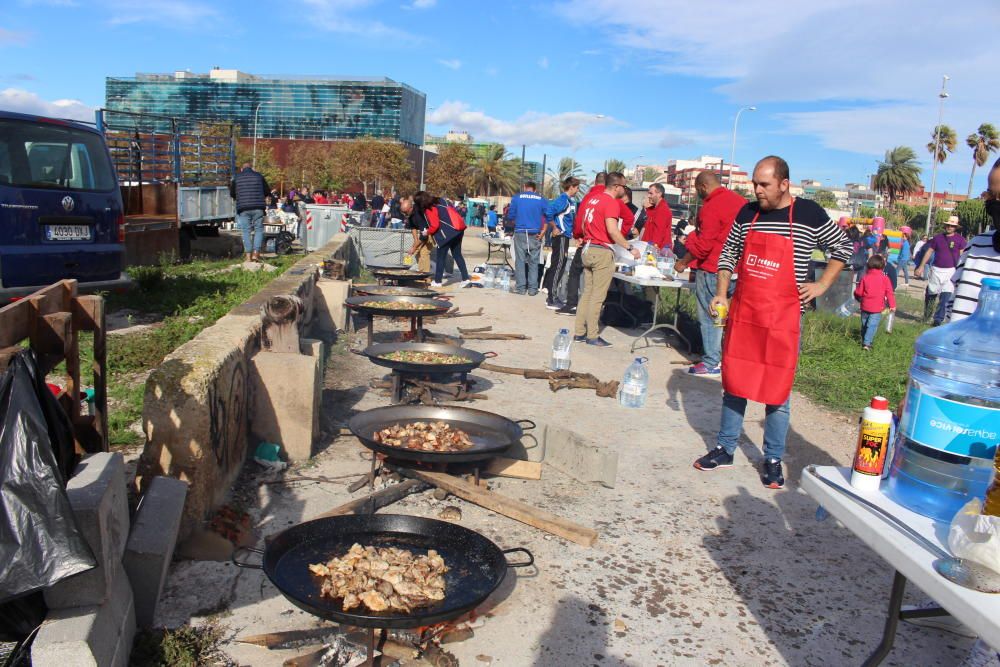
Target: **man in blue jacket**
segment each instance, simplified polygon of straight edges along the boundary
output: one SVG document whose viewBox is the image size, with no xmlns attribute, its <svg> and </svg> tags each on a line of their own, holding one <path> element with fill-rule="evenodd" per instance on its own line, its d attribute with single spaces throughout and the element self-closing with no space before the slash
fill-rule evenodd
<svg viewBox="0 0 1000 667">
<path fill-rule="evenodd" d="M 576 196 L 579 190 L 580 180 L 571 176 L 561 183 L 562 193 L 559 197 L 549 203 L 544 216 L 552 229 L 551 233 L 552 253 L 550 265 L 543 279 L 543 286 L 547 291 L 546 308 L 554 310 L 558 309 L 564 305 L 556 300 L 556 292 L 566 266 L 568 245 L 573 235 L 574 219 L 576 208 Z"/>
<path fill-rule="evenodd" d="M 508 218 L 514 221 L 513 243 L 515 251 L 515 272 L 516 286 L 515 290 L 517 294 L 533 296 L 538 293 L 538 273 L 539 259 L 546 225 L 545 221 L 546 199 L 535 192 L 536 184 L 531 181 L 524 183 L 524 189 L 512 199 L 508 213 Z"/>
</svg>

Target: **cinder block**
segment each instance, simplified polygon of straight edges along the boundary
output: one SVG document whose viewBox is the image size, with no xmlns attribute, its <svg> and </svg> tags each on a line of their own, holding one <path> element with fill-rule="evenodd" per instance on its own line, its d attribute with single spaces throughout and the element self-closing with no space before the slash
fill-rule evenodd
<svg viewBox="0 0 1000 667">
<path fill-rule="evenodd" d="M 80 463 L 68 483 L 66 490 L 78 528 L 91 549 L 98 564 L 95 568 L 62 580 L 44 591 L 45 603 L 52 609 L 101 604 L 107 598 L 113 572 L 119 570 L 129 529 L 129 516 L 126 493 L 124 461 L 121 453 L 98 453 L 87 457 Z"/>
<path fill-rule="evenodd" d="M 314 294 L 316 307 L 314 325 L 324 332 L 331 333 L 341 330 L 345 330 L 348 316 L 344 303 L 349 294 L 351 281 L 342 281 L 322 279 L 315 284 Z"/>
<path fill-rule="evenodd" d="M 125 667 L 128 663 L 135 632 L 135 613 L 132 592 L 125 571 L 119 566 L 112 578 L 112 585 L 106 600 L 101 604 L 51 610 L 35 638 L 31 652 L 32 664 L 36 667 Z"/>
<path fill-rule="evenodd" d="M 320 368 L 319 366 L 320 377 L 322 378 L 325 372 L 325 346 L 323 341 L 315 338 L 300 338 L 300 350 L 303 355 L 320 358 Z"/>
<path fill-rule="evenodd" d="M 544 462 L 580 481 L 587 482 L 598 482 L 609 488 L 614 488 L 616 481 L 618 462 L 618 454 L 586 443 L 574 432 L 547 424 L 545 430 Z"/>
<path fill-rule="evenodd" d="M 321 356 L 307 356 L 299 354 L 260 352 L 252 359 L 250 376 L 255 404 L 251 414 L 251 431 L 261 440 L 280 444 L 288 461 L 308 460 L 311 456 L 313 444 L 319 432 L 319 413 L 322 385 Z"/>
<path fill-rule="evenodd" d="M 162 476 L 154 478 L 140 501 L 127 543 L 123 563 L 134 595 L 136 624 L 144 628 L 152 627 L 157 603 L 162 591 L 173 555 L 187 492 L 187 483 L 176 479 Z"/>
</svg>

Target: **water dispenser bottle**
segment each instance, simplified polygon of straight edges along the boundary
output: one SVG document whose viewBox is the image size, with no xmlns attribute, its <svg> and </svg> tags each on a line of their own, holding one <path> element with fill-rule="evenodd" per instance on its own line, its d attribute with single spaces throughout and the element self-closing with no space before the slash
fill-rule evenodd
<svg viewBox="0 0 1000 667">
<path fill-rule="evenodd" d="M 644 406 L 647 397 L 649 380 L 648 368 L 646 364 L 647 360 L 644 356 L 635 359 L 626 371 L 619 392 L 619 402 L 623 407 L 640 408 Z"/>
<path fill-rule="evenodd" d="M 570 355 L 570 349 L 572 341 L 568 328 L 561 328 L 554 339 L 552 349 L 551 370 L 568 370 L 571 364 Z"/>
<path fill-rule="evenodd" d="M 1000 427 L 1000 279 L 983 279 L 977 310 L 973 315 L 960 321 L 928 330 L 918 338 L 888 482 L 888 494 L 897 502 L 916 512 L 948 523 L 960 508 L 973 497 L 983 498 L 991 480 Z"/>
</svg>

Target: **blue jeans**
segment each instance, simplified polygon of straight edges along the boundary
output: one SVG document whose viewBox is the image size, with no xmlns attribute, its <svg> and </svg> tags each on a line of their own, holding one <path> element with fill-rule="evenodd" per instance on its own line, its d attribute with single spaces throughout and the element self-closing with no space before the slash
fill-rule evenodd
<svg viewBox="0 0 1000 667">
<path fill-rule="evenodd" d="M 946 318 L 947 309 L 953 297 L 953 292 L 941 292 L 938 296 L 938 302 L 936 310 L 933 317 L 933 323 L 935 326 L 943 323 Z"/>
<path fill-rule="evenodd" d="M 537 292 L 539 285 L 538 279 L 539 261 L 542 243 L 537 237 L 537 233 L 517 231 L 513 234 L 513 242 L 515 250 L 515 270 L 516 292 L 523 292 L 528 291 Z"/>
<path fill-rule="evenodd" d="M 697 313 L 702 337 L 704 352 L 702 356 L 702 361 L 707 367 L 714 368 L 718 367 L 721 361 L 721 351 L 723 328 L 715 327 L 709 306 L 716 293 L 717 283 L 717 274 L 699 270 L 695 274 L 694 292 L 698 308 Z"/>
<path fill-rule="evenodd" d="M 790 421 L 790 396 L 782 405 L 766 405 L 765 410 L 764 443 L 764 457 L 781 459 L 785 451 L 787 433 Z M 731 455 L 736 451 L 743 424 L 747 399 L 724 392 L 720 429 L 717 438 L 717 444 L 723 447 L 726 452 Z"/>
<path fill-rule="evenodd" d="M 260 209 L 254 209 L 243 211 L 238 213 L 237 219 L 238 225 L 242 233 L 243 245 L 246 254 L 259 253 L 263 244 L 264 236 L 264 211 Z"/>
<path fill-rule="evenodd" d="M 450 251 L 463 281 L 469 280 L 469 275 L 467 270 L 467 266 L 461 251 L 464 234 L 464 232 L 459 232 L 455 237 L 443 245 L 439 246 L 436 251 L 435 278 L 435 282 L 442 283 L 447 254 Z"/>
<path fill-rule="evenodd" d="M 871 346 L 878 329 L 882 316 L 882 312 L 872 313 L 861 311 L 861 326 L 862 344 L 866 346 Z"/>
</svg>

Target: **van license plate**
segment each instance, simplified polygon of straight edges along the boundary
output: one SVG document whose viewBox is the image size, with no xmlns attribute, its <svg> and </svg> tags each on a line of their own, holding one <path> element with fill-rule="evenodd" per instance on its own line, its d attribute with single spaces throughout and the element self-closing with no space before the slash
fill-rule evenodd
<svg viewBox="0 0 1000 667">
<path fill-rule="evenodd" d="M 46 228 L 46 236 L 47 240 L 64 241 L 91 240 L 91 227 L 84 225 L 48 225 Z"/>
</svg>

